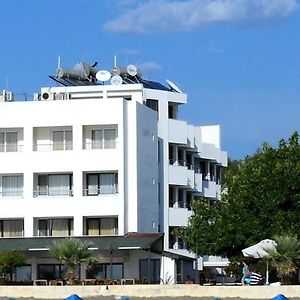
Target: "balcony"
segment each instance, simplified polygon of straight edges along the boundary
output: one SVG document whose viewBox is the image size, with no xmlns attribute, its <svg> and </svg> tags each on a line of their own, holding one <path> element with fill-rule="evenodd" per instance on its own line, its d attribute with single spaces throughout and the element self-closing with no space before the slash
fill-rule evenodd
<svg viewBox="0 0 300 300">
<path fill-rule="evenodd" d="M 187 244 L 186 242 L 176 241 L 170 241 L 169 244 L 169 249 L 178 250 L 186 250 L 187 248 Z"/>
<path fill-rule="evenodd" d="M 33 197 L 34 197 L 46 196 L 44 197 L 52 196 L 50 197 L 54 196 L 67 197 L 72 197 L 73 195 L 73 190 L 71 189 L 66 188 L 64 189 L 54 189 L 50 187 L 48 188 L 39 188 L 33 192 Z"/>
<path fill-rule="evenodd" d="M 44 219 L 34 219 L 34 235 L 37 236 L 72 236 L 73 234 L 73 219 L 71 218 L 66 218 L 48 219 L 42 218 Z"/>
<path fill-rule="evenodd" d="M 176 185 L 186 186 L 192 188 L 193 190 L 195 184 L 194 179 L 194 171 L 192 168 L 192 166 L 188 166 L 185 161 L 176 160 L 178 161 L 176 161 L 170 160 L 169 171 L 169 184 Z"/>
<path fill-rule="evenodd" d="M 43 196 L 47 197 L 52 196 L 69 197 L 73 196 L 73 188 L 72 184 L 73 176 L 72 174 L 35 174 L 34 177 L 35 186 L 33 194 L 34 197 L 43 197 Z"/>
<path fill-rule="evenodd" d="M 61 151 L 72 150 L 73 148 L 73 146 L 71 142 L 69 144 L 69 142 L 67 143 L 44 143 L 46 144 L 41 143 L 35 144 L 33 147 L 33 151 L 44 152 L 57 151 Z"/>
<path fill-rule="evenodd" d="M 187 226 L 188 224 L 188 220 L 191 216 L 192 215 L 192 211 L 187 208 L 169 208 L 169 226 L 177 227 L 178 226 Z"/>
<path fill-rule="evenodd" d="M 19 197 L 23 197 L 23 189 L 17 189 L 19 190 L 8 191 L 4 191 L 0 192 L 0 196 L 1 198 L 12 197 L 18 198 Z"/>
<path fill-rule="evenodd" d="M 183 145 L 187 144 L 188 132 L 188 126 L 186 122 L 184 121 L 177 120 L 173 119 L 169 119 L 169 142 L 172 143 L 179 144 L 183 144 Z"/>
<path fill-rule="evenodd" d="M 58 151 L 73 150 L 73 134 L 71 126 L 57 126 L 55 127 L 35 127 L 33 130 L 33 151 L 47 152 L 48 151 Z"/>
<path fill-rule="evenodd" d="M 86 150 L 96 150 L 109 149 L 113 149 L 117 148 L 117 142 L 118 141 L 114 140 L 107 143 L 104 145 L 105 144 L 98 142 L 84 142 L 83 145 L 83 149 Z"/>
<path fill-rule="evenodd" d="M 16 174 L 11 174 L 9 175 L 0 175 L 0 183 L 1 181 L 0 190 L 0 196 L 1 198 L 10 197 L 23 197 L 23 176 L 21 173 L 20 175 Z"/>
<path fill-rule="evenodd" d="M 220 185 L 215 181 L 203 180 L 203 195 L 204 197 L 220 199 L 221 193 L 221 185 Z"/>
<path fill-rule="evenodd" d="M 83 196 L 98 196 L 112 194 L 117 194 L 118 192 L 118 186 L 116 185 L 109 187 L 91 188 L 83 189 Z"/>
<path fill-rule="evenodd" d="M 9 220 L 8 219 L 4 220 L 0 220 L 0 238 L 13 237 L 22 237 L 24 234 L 24 223 L 23 219 L 13 219 Z"/>
<path fill-rule="evenodd" d="M 202 192 L 203 185 L 202 183 L 203 173 L 202 175 L 199 171 L 198 173 L 195 169 L 195 188 L 198 192 Z"/>
</svg>

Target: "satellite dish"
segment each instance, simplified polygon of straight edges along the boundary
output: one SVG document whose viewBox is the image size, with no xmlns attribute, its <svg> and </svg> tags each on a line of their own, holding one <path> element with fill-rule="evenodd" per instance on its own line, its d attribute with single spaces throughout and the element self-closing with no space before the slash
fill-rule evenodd
<svg viewBox="0 0 300 300">
<path fill-rule="evenodd" d="M 180 89 L 176 84 L 169 80 L 166 80 L 167 84 L 170 86 L 171 90 L 175 91 L 179 93 L 183 93 Z"/>
<path fill-rule="evenodd" d="M 120 75 L 121 74 L 121 70 L 120 67 L 116 66 L 112 69 L 112 74 L 115 75 Z"/>
<path fill-rule="evenodd" d="M 111 73 L 109 71 L 105 70 L 101 70 L 96 73 L 96 79 L 99 81 L 103 81 L 101 82 L 108 81 L 111 77 Z"/>
<path fill-rule="evenodd" d="M 121 85 L 123 82 L 123 80 L 121 76 L 117 75 L 116 75 L 112 77 L 111 80 L 111 84 L 114 85 Z"/>
<path fill-rule="evenodd" d="M 138 72 L 138 70 L 136 66 L 132 64 L 129 64 L 127 67 L 127 73 L 131 76 L 136 76 Z"/>
</svg>

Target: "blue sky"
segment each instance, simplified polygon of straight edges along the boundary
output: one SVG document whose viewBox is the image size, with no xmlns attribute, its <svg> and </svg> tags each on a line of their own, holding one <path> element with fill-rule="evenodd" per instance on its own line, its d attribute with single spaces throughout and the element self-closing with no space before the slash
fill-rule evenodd
<svg viewBox="0 0 300 300">
<path fill-rule="evenodd" d="M 222 128 L 222 146 L 229 154 L 230 158 L 243 158 L 246 154 L 252 155 L 264 140 L 275 146 L 280 138 L 287 138 L 295 131 L 300 129 L 300 4 L 298 0 L 153 0 L 149 1 L 135 0 L 1 0 L 0 89 L 11 89 L 19 99 L 39 91 L 40 87 L 52 84 L 47 75 L 53 75 L 57 65 L 57 57 L 61 56 L 62 66 L 71 67 L 78 61 L 90 62 L 99 61 L 98 69 L 111 69 L 115 53 L 120 65 L 132 63 L 139 65 L 145 78 L 162 82 L 169 79 L 176 83 L 189 96 L 188 105 L 182 108 L 180 117 L 195 125 L 221 124 Z"/>
</svg>

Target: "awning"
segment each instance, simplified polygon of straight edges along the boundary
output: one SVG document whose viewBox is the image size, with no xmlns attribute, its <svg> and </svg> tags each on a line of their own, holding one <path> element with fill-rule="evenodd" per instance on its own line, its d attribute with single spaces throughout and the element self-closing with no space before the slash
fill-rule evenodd
<svg viewBox="0 0 300 300">
<path fill-rule="evenodd" d="M 84 241 L 91 242 L 91 249 L 96 250 L 149 250 L 152 252 L 162 253 L 163 247 L 163 234 L 159 233 L 129 233 L 123 236 L 76 236 L 70 238 L 78 239 Z M 15 251 L 39 251 L 48 250 L 52 245 L 53 241 L 57 241 L 64 240 L 66 237 L 19 237 L 15 238 L 0 238 L 0 251 L 14 250 Z"/>
</svg>

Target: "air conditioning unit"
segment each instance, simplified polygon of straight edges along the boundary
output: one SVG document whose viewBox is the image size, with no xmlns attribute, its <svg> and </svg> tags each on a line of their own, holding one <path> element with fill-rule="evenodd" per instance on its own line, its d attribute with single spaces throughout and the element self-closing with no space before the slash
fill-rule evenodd
<svg viewBox="0 0 300 300">
<path fill-rule="evenodd" d="M 12 92 L 6 92 L 6 95 L 5 100 L 8 101 L 13 101 L 14 96 Z"/>
<path fill-rule="evenodd" d="M 54 95 L 53 93 L 45 92 L 41 94 L 41 99 L 39 99 L 43 101 L 50 100 L 54 100 Z"/>
</svg>

